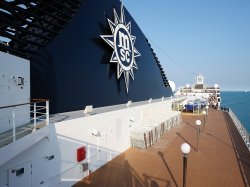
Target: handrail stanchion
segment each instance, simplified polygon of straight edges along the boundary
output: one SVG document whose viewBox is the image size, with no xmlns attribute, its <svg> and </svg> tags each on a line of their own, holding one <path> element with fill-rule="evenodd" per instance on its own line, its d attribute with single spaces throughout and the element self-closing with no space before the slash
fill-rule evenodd
<svg viewBox="0 0 250 187">
<path fill-rule="evenodd" d="M 250 134 L 248 132 L 248 144 L 247 145 L 250 152 Z"/>
<path fill-rule="evenodd" d="M 49 102 L 47 99 L 46 104 L 46 125 L 49 125 Z"/>
<path fill-rule="evenodd" d="M 15 112 L 13 107 L 12 114 L 12 118 L 13 132 L 13 142 L 17 141 L 16 140 L 16 132 L 15 119 Z"/>
<path fill-rule="evenodd" d="M 37 121 L 36 116 L 36 103 L 34 103 L 34 110 L 33 108 L 34 112 L 34 131 L 38 130 L 36 128 L 36 119 Z"/>
<path fill-rule="evenodd" d="M 41 127 L 39 125 L 41 121 L 41 125 L 42 124 L 41 128 L 44 127 L 45 125 L 49 125 L 49 101 L 44 99 L 35 99 L 33 100 L 32 100 L 28 103 L 16 104 L 17 105 L 0 106 L 0 110 L 7 109 L 8 109 L 8 115 L 7 120 L 5 116 L 3 119 L 6 120 L 4 125 L 8 125 L 9 128 L 8 131 L 4 132 L 4 137 L 0 141 L 1 142 L 5 141 L 5 145 L 7 145 L 14 142 L 23 137 L 33 132 L 33 131 L 37 131 Z M 22 106 L 26 106 L 23 108 L 18 108 Z"/>
</svg>

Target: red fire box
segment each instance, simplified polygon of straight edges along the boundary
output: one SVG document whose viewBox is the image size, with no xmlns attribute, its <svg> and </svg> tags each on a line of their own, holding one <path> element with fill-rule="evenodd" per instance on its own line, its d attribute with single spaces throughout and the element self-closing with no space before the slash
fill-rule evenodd
<svg viewBox="0 0 250 187">
<path fill-rule="evenodd" d="M 86 153 L 85 146 L 78 148 L 77 151 L 77 161 L 80 162 L 86 158 Z"/>
</svg>

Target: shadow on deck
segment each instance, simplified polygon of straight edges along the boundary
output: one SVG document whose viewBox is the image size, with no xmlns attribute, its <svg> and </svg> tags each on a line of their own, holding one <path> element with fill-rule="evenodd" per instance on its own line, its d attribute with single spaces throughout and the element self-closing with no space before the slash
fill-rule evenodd
<svg viewBox="0 0 250 187">
<path fill-rule="evenodd" d="M 100 168 L 94 172 L 74 185 L 72 186 L 75 187 L 90 187 L 107 186 L 136 187 L 158 187 L 163 186 L 159 183 L 163 183 L 165 187 L 171 187 L 170 181 L 157 177 L 151 176 L 146 173 L 143 173 L 142 176 L 137 173 L 125 158 L 125 154 L 121 154 L 105 165 Z"/>
</svg>

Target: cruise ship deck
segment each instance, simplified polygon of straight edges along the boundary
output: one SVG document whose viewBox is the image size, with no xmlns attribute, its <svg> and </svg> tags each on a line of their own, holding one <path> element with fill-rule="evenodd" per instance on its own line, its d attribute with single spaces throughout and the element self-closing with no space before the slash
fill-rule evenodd
<svg viewBox="0 0 250 187">
<path fill-rule="evenodd" d="M 250 153 L 229 115 L 227 112 L 209 109 L 208 117 L 204 132 L 201 133 L 199 144 L 199 150 L 197 150 L 196 140 L 197 130 L 194 122 L 199 119 L 203 122 L 203 116 L 199 115 L 182 115 L 183 121 L 181 125 L 177 126 L 164 134 L 153 146 L 145 150 L 131 148 L 88 176 L 77 183 L 73 187 L 92 186 L 119 186 L 156 187 L 165 186 L 163 187 L 182 186 L 183 158 L 180 148 L 181 144 L 185 142 L 191 146 L 191 150 L 188 156 L 187 173 L 187 182 L 186 186 L 198 187 L 233 187 L 250 186 Z"/>
</svg>

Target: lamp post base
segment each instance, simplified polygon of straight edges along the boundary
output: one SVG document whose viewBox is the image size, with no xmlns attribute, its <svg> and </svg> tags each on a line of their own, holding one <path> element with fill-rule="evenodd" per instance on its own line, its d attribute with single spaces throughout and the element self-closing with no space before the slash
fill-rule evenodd
<svg viewBox="0 0 250 187">
<path fill-rule="evenodd" d="M 183 157 L 183 187 L 186 187 L 186 180 L 187 166 L 187 155 L 184 154 Z"/>
</svg>

